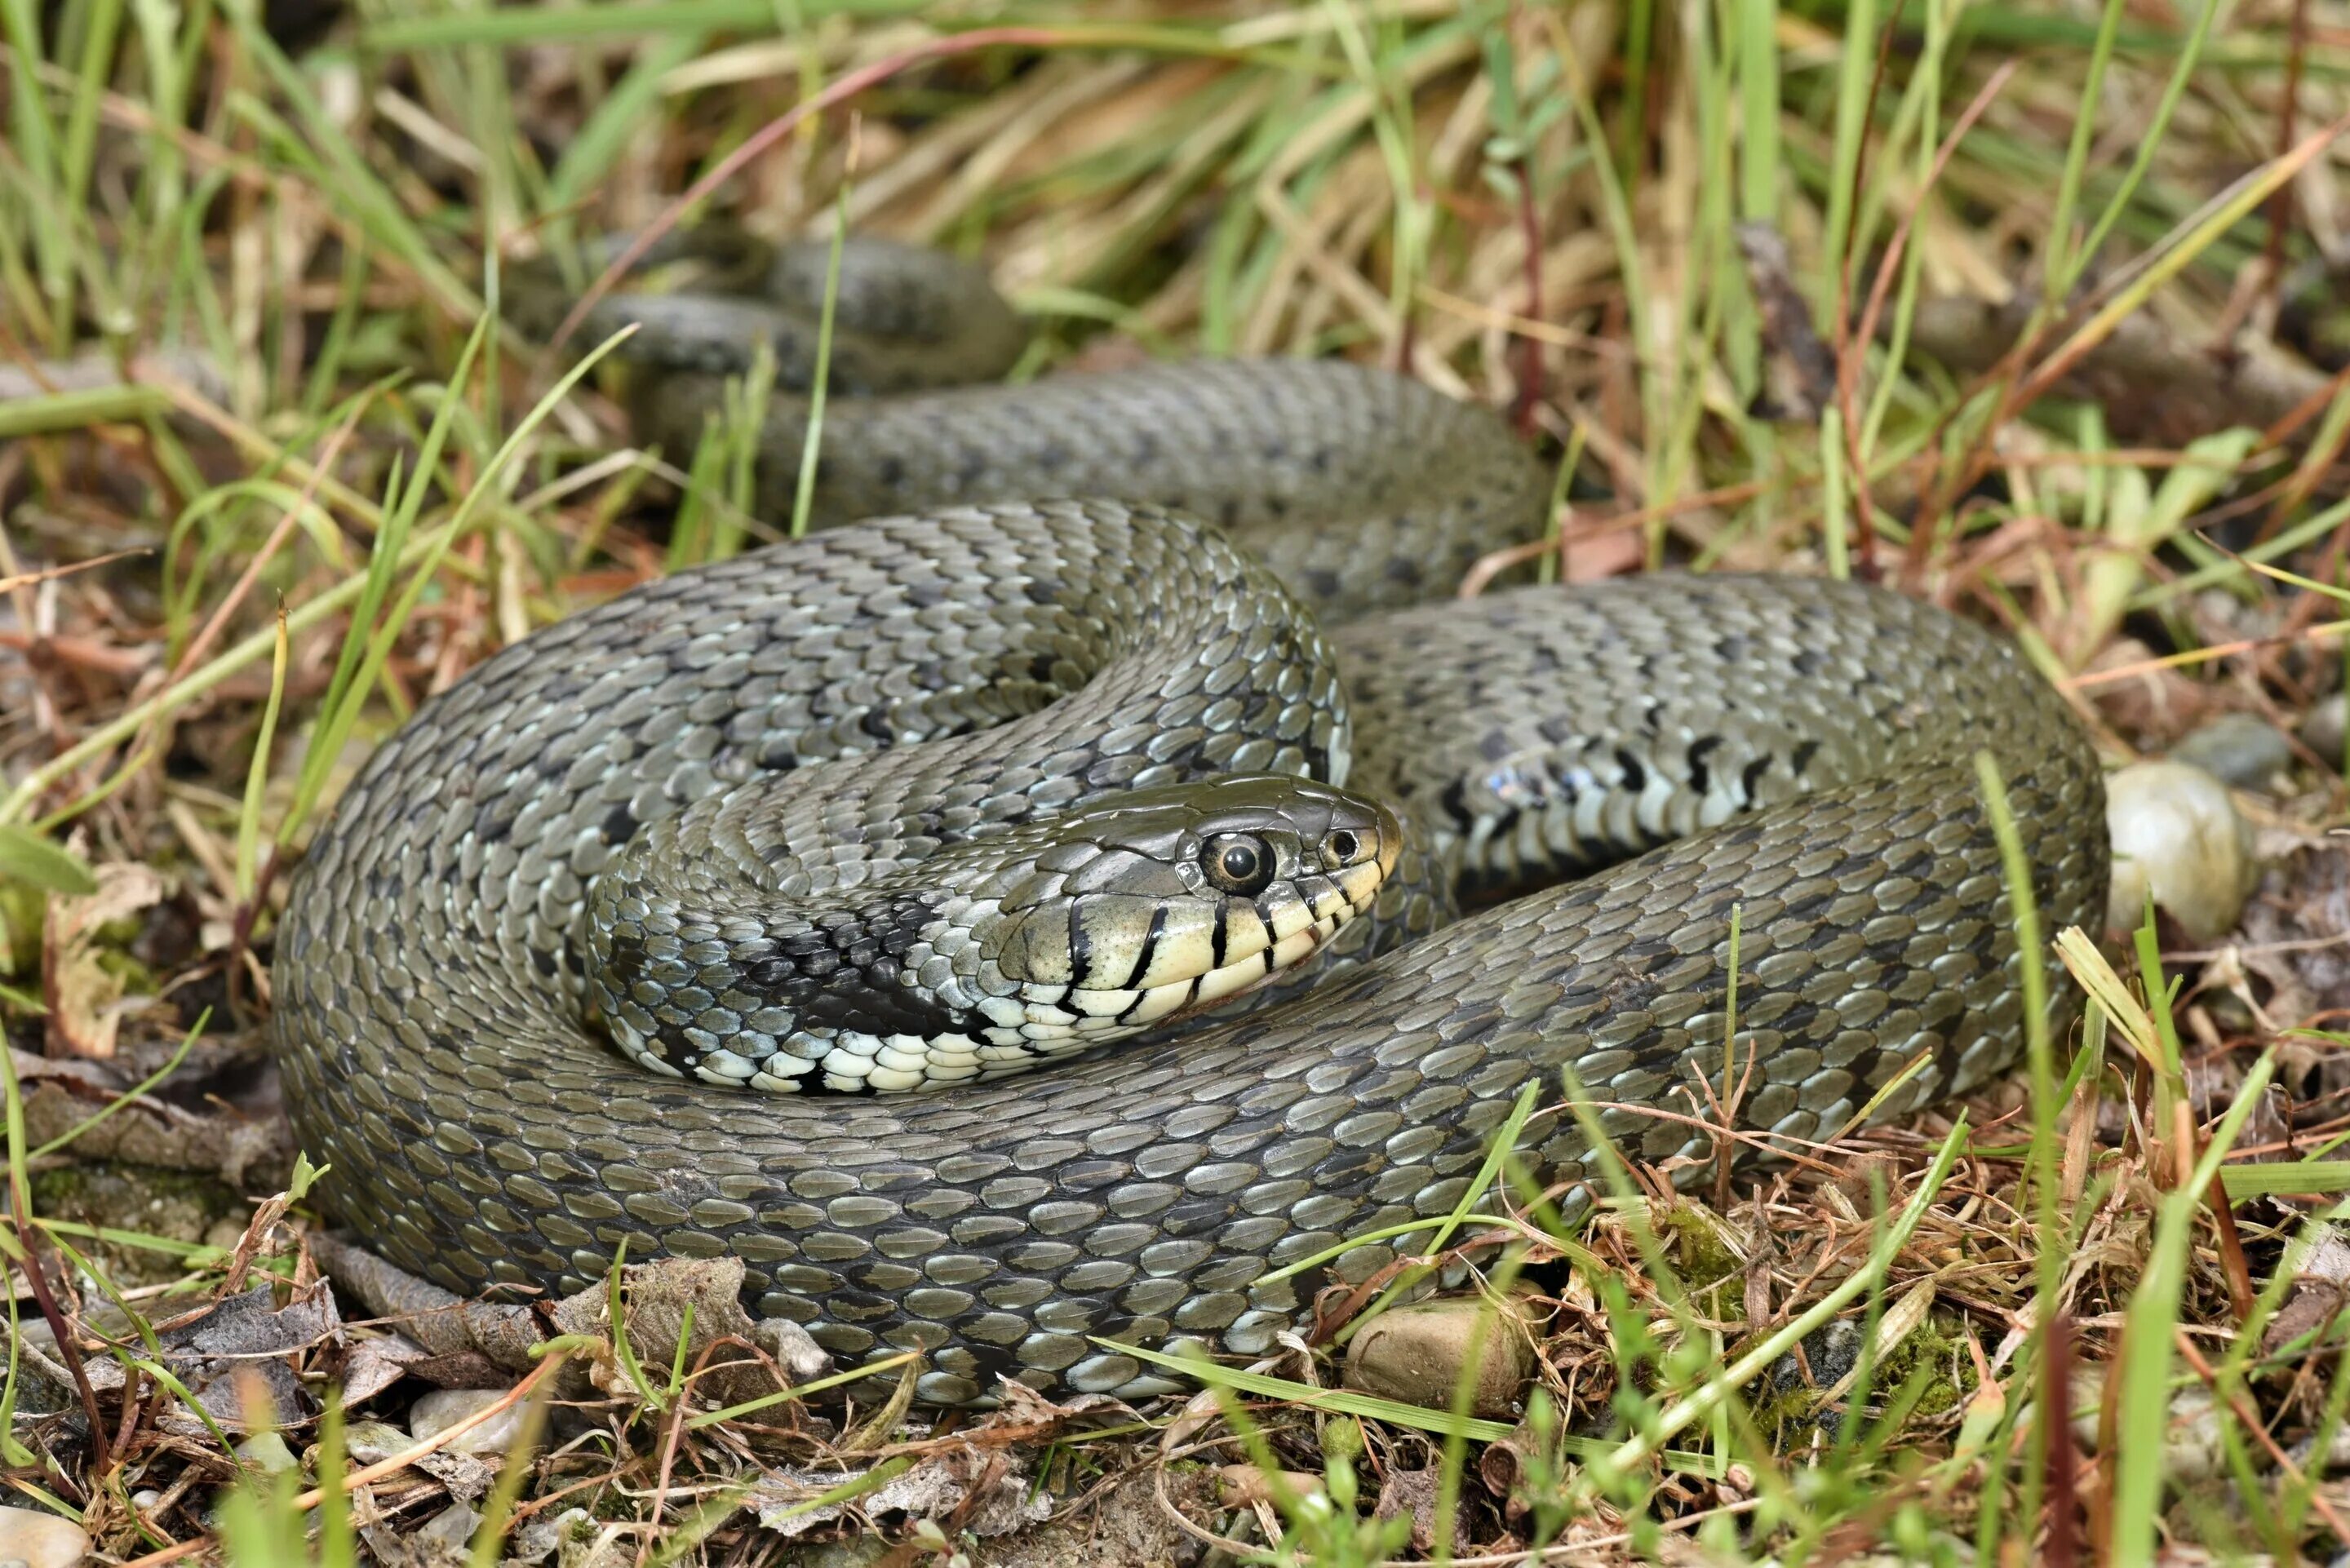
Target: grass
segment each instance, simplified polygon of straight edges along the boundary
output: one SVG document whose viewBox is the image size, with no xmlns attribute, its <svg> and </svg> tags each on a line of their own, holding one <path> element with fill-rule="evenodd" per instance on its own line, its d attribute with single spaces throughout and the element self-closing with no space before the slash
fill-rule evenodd
<svg viewBox="0 0 2350 1568">
<path fill-rule="evenodd" d="M 484 319 L 500 258 L 647 219 L 685 190 L 783 231 L 889 233 L 985 256 L 1039 328 L 1031 375 L 1118 337 L 1157 351 L 1348 352 L 1515 413 L 1560 466 L 1557 572 L 1581 577 L 1666 561 L 1881 576 L 2011 629 L 2120 757 L 2161 749 L 2213 703 L 2293 722 L 2341 677 L 2350 382 L 2278 423 L 2162 429 L 2167 388 L 2085 377 L 2128 321 L 2196 347 L 2324 309 L 2350 69 L 2350 14 L 2336 3 L 2179 5 L 1348 0 L 1270 10 L 737 0 L 444 8 L 369 0 L 313 47 L 274 36 L 251 0 L 0 0 L 0 379 L 25 390 L 0 400 L 0 1022 L 16 1046 L 64 1053 L 60 988 L 102 973 L 123 1011 L 121 1092 L 37 1138 L 26 1118 L 42 1082 L 6 1076 L 11 1321 L 0 1427 L 11 1501 L 78 1519 L 117 1559 L 225 1547 L 229 1562 L 350 1561 L 359 1528 L 411 1529 L 448 1503 L 413 1468 L 351 1494 L 340 1414 L 289 1436 L 303 1469 L 249 1477 L 224 1428 L 165 1437 L 164 1323 L 242 1268 L 298 1278 L 298 1238 L 266 1204 L 240 1247 L 40 1211 L 37 1182 L 256 1025 L 282 871 L 367 749 L 470 663 L 619 587 L 802 526 L 746 516 L 748 392 L 691 453 L 629 447 L 597 345 L 545 358 Z M 1380 1401 L 1296 1355 L 1258 1370 L 1182 1362 L 1204 1405 L 984 1423 L 961 1432 L 1084 1521 L 1140 1487 L 1139 1518 L 1232 1560 L 1346 1564 L 1425 1558 L 1574 1560 L 1838 1561 L 1871 1549 L 1921 1562 L 2328 1561 L 2350 1491 L 2297 1454 L 2350 1409 L 2350 1340 L 2291 1304 L 2350 1187 L 2326 1000 L 2164 950 L 2153 927 L 2116 955 L 2033 925 L 2026 867 L 2008 865 L 2021 934 L 2090 1001 L 2077 1037 L 2035 1037 L 2015 1084 L 1964 1110 L 1844 1133 L 1791 1167 L 1682 1195 L 1622 1158 L 1575 1217 L 1499 1151 L 1401 1286 L 1433 1275 L 1484 1293 L 1489 1343 L 1506 1293 L 1530 1285 L 1547 1310 L 1522 1420 Z M 850 1418 L 791 1399 L 719 1400 L 683 1353 L 619 1334 L 619 1384 L 552 1411 L 537 1459 L 504 1466 L 468 1548 L 477 1563 L 568 1509 L 658 1561 L 788 1561 L 743 1490 L 779 1467 L 827 1479 L 770 1511 L 777 1525 L 873 1498 L 957 1438 L 892 1402 L 899 1369 L 846 1384 Z M 1964 376 L 1909 350 L 1937 300 L 2023 294 L 2025 333 Z M 37 1334 L 109 1305 L 109 1333 L 57 1347 L 67 1398 L 106 1435 L 95 1446 L 34 1443 Z M 87 971 L 49 962 L 56 919 L 144 867 L 168 890 L 100 927 Z M 1757 1379 L 1839 1322 L 1865 1346 L 1828 1420 L 1815 1389 Z M 2340 780 L 2304 763 L 2268 825 L 2311 837 L 2345 820 Z M 2294 1148 L 2255 1158 L 2261 1085 L 2304 1088 Z M 165 1287 L 124 1287 L 87 1252 L 101 1242 L 184 1260 Z M 899 1521 L 915 1558 L 998 1552 L 949 1521 Z M 1264 1501 L 1223 1507 L 1196 1483 L 1237 1457 L 1265 1472 Z M 1785 237 L 1791 275 L 1759 279 L 1742 259 L 1742 223 Z M 2106 1393 L 2098 1442 L 2073 1438 L 2074 1367 Z M 2194 1074 L 2232 1062 L 2240 1088 L 2197 1127 Z M 2211 1413 L 2195 1443 L 2158 1440 L 2194 1393 Z M 1827 372 L 1773 303 L 1774 282 L 1808 318 Z M 85 358 L 130 368 L 127 385 L 57 374 Z M 1578 1115 L 1565 1083 L 1518 1115 Z"/>
</svg>

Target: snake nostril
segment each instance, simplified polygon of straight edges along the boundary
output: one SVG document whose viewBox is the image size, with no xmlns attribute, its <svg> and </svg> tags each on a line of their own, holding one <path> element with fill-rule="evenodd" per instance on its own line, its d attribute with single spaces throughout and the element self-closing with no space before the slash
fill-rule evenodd
<svg viewBox="0 0 2350 1568">
<path fill-rule="evenodd" d="M 1342 865 L 1351 862 L 1358 852 L 1359 845 L 1356 835 L 1349 830 L 1340 829 L 1331 833 L 1325 841 L 1326 856 L 1331 865 Z"/>
</svg>

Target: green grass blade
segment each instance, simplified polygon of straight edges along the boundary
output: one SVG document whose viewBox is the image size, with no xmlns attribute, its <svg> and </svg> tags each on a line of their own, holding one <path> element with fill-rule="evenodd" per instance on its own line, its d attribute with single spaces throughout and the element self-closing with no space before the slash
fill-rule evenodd
<svg viewBox="0 0 2350 1568">
<path fill-rule="evenodd" d="M 2250 1072 L 2189 1180 L 2163 1197 L 2149 1255 L 2133 1290 L 2124 1330 L 2113 1490 L 2111 1562 L 2118 1568 L 2153 1568 L 2159 1526 L 2169 1412 L 2173 1337 L 2186 1278 L 2189 1247 L 2195 1211 L 2249 1115 L 2260 1103 L 2274 1067 L 2274 1051 L 2264 1054 Z"/>
</svg>

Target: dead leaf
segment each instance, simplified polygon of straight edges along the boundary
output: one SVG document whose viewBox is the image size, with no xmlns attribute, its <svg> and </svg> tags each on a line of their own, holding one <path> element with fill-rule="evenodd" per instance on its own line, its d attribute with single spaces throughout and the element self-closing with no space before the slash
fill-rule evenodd
<svg viewBox="0 0 2350 1568">
<path fill-rule="evenodd" d="M 258 1117 L 219 1109 L 195 1112 L 148 1096 L 126 1106 L 78 1137 L 70 1147 L 78 1158 L 217 1174 L 232 1187 L 244 1188 L 249 1176 L 276 1176 L 291 1168 L 292 1131 L 282 1116 Z M 38 1146 L 63 1136 L 118 1097 L 118 1092 L 59 1074 L 43 1075 L 36 1065 L 43 1060 L 16 1054 L 19 1076 L 29 1084 L 24 1107 L 29 1141 Z"/>
<path fill-rule="evenodd" d="M 125 977 L 103 962 L 99 933 L 109 923 L 140 913 L 162 900 L 167 891 L 163 876 L 145 865 L 116 862 L 96 867 L 98 891 L 86 897 L 51 896 L 47 902 L 45 924 L 45 986 L 49 1005 L 48 1037 L 52 1053 L 102 1059 L 113 1055 L 122 1017 L 153 1004 L 153 998 L 128 995 Z"/>
<path fill-rule="evenodd" d="M 165 1351 L 163 1362 L 201 1407 L 226 1429 L 246 1431 L 245 1387 L 257 1387 L 265 1397 L 271 1421 L 282 1429 L 302 1426 L 316 1413 L 316 1401 L 296 1376 L 292 1359 L 341 1335 L 341 1322 L 331 1293 L 322 1287 L 296 1295 L 281 1308 L 275 1302 L 275 1286 L 264 1284 L 162 1324 L 154 1330 Z M 159 1419 L 182 1436 L 202 1436 L 205 1430 L 200 1420 L 174 1409 Z"/>
<path fill-rule="evenodd" d="M 2262 1336 L 2262 1353 L 2273 1355 L 2291 1343 L 2323 1328 L 2350 1299 L 2350 1242 L 2339 1227 L 2328 1225 L 2310 1248 L 2289 1254 L 2294 1278 L 2285 1301 Z"/>
<path fill-rule="evenodd" d="M 1051 1496 L 1030 1487 L 1028 1475 L 1006 1454 L 965 1445 L 921 1460 L 854 1500 L 794 1511 L 808 1502 L 871 1471 L 781 1470 L 769 1472 L 747 1500 L 764 1527 L 790 1539 L 845 1517 L 850 1509 L 872 1521 L 959 1519 L 959 1528 L 982 1537 L 1002 1535 L 1051 1517 Z"/>
<path fill-rule="evenodd" d="M 357 1339 L 342 1367 L 341 1383 L 345 1406 L 356 1406 L 393 1385 L 417 1364 L 427 1359 L 424 1350 L 404 1336 L 395 1334 L 383 1334 Z"/>
<path fill-rule="evenodd" d="M 707 1260 L 671 1257 L 625 1269 L 622 1283 L 623 1309 L 630 1345 L 640 1361 L 666 1368 L 675 1357 L 681 1335 L 685 1340 L 685 1366 L 708 1367 L 693 1384 L 697 1393 L 723 1406 L 740 1403 L 790 1386 L 790 1373 L 771 1355 L 761 1355 L 762 1331 L 740 1303 L 746 1266 L 732 1256 Z M 597 1284 L 555 1304 L 552 1314 L 559 1333 L 608 1334 L 609 1285 Z M 596 1386 L 609 1395 L 633 1394 L 626 1371 L 609 1350 L 591 1357 L 588 1375 Z"/>
</svg>

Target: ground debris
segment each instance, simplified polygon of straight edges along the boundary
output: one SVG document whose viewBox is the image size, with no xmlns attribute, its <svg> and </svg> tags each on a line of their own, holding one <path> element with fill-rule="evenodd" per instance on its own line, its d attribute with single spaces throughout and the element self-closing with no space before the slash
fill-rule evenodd
<svg viewBox="0 0 2350 1568">
<path fill-rule="evenodd" d="M 2274 1355 L 2296 1340 L 2319 1334 L 2350 1299 L 2350 1241 L 2337 1225 L 2323 1225 L 2306 1248 L 2297 1248 L 2287 1257 L 2294 1277 L 2284 1301 L 2262 1336 L 2262 1352 Z"/>
<path fill-rule="evenodd" d="M 79 1134 L 71 1147 L 83 1160 L 111 1160 L 169 1170 L 215 1175 L 231 1187 L 281 1187 L 293 1161 L 292 1130 L 282 1116 L 252 1114 L 210 1100 L 198 1110 L 151 1094 L 125 1104 Z M 12 1058 L 20 1081 L 25 1085 L 24 1111 L 28 1140 L 37 1146 L 64 1137 L 117 1101 L 129 1083 L 99 1063 L 39 1057 L 19 1051 Z"/>
<path fill-rule="evenodd" d="M 225 1430 L 254 1431 L 253 1416 L 265 1412 L 270 1424 L 281 1429 L 305 1427 L 317 1414 L 317 1403 L 289 1366 L 291 1359 L 341 1342 L 341 1321 L 330 1293 L 322 1288 L 296 1293 L 281 1306 L 270 1283 L 226 1298 L 204 1310 L 153 1326 L 164 1351 L 162 1362 L 209 1416 Z M 175 1406 L 157 1417 L 161 1428 L 195 1439 L 209 1436 L 209 1429 L 197 1416 Z M 126 1380 L 119 1362 L 90 1357 L 85 1369 L 95 1390 L 119 1393 Z M 252 1404 L 257 1394 L 264 1399 L 258 1412 Z"/>
<path fill-rule="evenodd" d="M 896 1525 L 928 1520 L 984 1538 L 1002 1535 L 1050 1518 L 1054 1504 L 1049 1495 L 1034 1488 L 1024 1464 L 1007 1451 L 965 1444 L 920 1459 L 869 1490 L 843 1501 L 810 1504 L 874 1471 L 771 1470 L 754 1485 L 749 1501 L 763 1527 L 791 1538 L 847 1517 L 851 1511 L 878 1525 Z"/>
<path fill-rule="evenodd" d="M 1436 1550 L 1438 1539 L 1438 1504 L 1442 1484 L 1440 1470 L 1432 1469 L 1390 1469 L 1383 1481 L 1374 1512 L 1376 1518 L 1409 1517 L 1411 1521 L 1409 1542 L 1414 1552 L 1427 1554 Z M 1458 1556 L 1469 1551 L 1470 1540 L 1460 1511 L 1456 1511 L 1452 1522 L 1453 1539 L 1447 1554 Z"/>
<path fill-rule="evenodd" d="M 820 1376 L 831 1367 L 830 1357 L 796 1324 L 782 1319 L 754 1321 L 740 1302 L 746 1268 L 740 1257 L 710 1259 L 666 1258 L 625 1269 L 622 1282 L 624 1325 L 631 1346 L 667 1364 L 681 1350 L 688 1370 L 697 1371 L 696 1391 L 723 1406 L 747 1402 Z M 550 1314 L 558 1333 L 608 1335 L 611 1295 L 608 1288 L 597 1285 L 556 1303 Z M 589 1378 L 598 1388 L 610 1395 L 632 1392 L 629 1376 L 608 1340 L 606 1349 L 590 1354 Z"/>
</svg>

